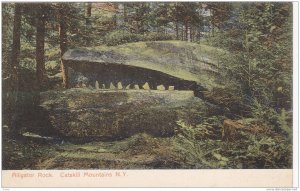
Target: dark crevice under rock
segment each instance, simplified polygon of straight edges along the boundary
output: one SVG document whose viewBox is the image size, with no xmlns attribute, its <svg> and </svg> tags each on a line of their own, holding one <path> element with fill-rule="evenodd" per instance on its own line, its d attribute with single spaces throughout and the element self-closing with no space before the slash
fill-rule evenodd
<svg viewBox="0 0 300 191">
<path fill-rule="evenodd" d="M 76 87 L 84 85 L 95 88 L 96 80 L 100 87 L 104 84 L 106 89 L 109 89 L 111 82 L 116 88 L 119 81 L 122 85 L 124 90 L 126 86 L 130 85 L 130 89 L 134 89 L 134 85 L 138 85 L 141 90 L 143 85 L 147 82 L 152 90 L 156 90 L 158 85 L 163 85 L 167 90 L 169 86 L 174 86 L 176 90 L 190 90 L 194 91 L 196 97 L 203 97 L 202 91 L 206 90 L 205 88 L 193 81 L 186 80 L 178 78 L 162 72 L 139 67 L 130 66 L 126 65 L 111 63 L 103 63 L 80 61 L 65 61 L 65 63 L 68 68 L 68 81 L 69 87 Z"/>
</svg>

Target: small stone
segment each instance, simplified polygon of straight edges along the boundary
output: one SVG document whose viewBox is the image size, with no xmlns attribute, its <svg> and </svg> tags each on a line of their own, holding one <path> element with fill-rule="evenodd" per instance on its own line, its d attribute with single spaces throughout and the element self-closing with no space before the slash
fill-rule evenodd
<svg viewBox="0 0 300 191">
<path fill-rule="evenodd" d="M 128 90 L 130 89 L 130 85 L 132 85 L 130 84 L 128 85 L 127 85 L 125 89 Z"/>
<path fill-rule="evenodd" d="M 139 88 L 140 90 L 139 85 L 134 85 L 134 89 L 139 90 Z"/>
<path fill-rule="evenodd" d="M 82 85 L 83 88 L 86 88 L 87 86 L 84 82 Z"/>
<path fill-rule="evenodd" d="M 147 81 L 143 86 L 142 86 L 144 90 L 150 90 L 150 87 Z"/>
<path fill-rule="evenodd" d="M 118 82 L 117 87 L 119 90 L 122 89 L 123 89 L 122 83 L 120 82 Z"/>
<path fill-rule="evenodd" d="M 99 84 L 99 82 L 97 80 L 95 83 L 95 87 L 96 89 L 100 89 Z"/>
<path fill-rule="evenodd" d="M 105 84 L 102 84 L 102 89 L 106 89 Z"/>
<path fill-rule="evenodd" d="M 117 88 L 113 85 L 112 81 L 110 84 L 110 88 L 108 89 L 115 89 Z"/>
<path fill-rule="evenodd" d="M 90 89 L 95 89 L 90 85 L 88 85 L 89 90 Z"/>
<path fill-rule="evenodd" d="M 165 86 L 163 85 L 159 85 L 158 87 L 157 85 L 157 90 L 165 90 Z"/>
<path fill-rule="evenodd" d="M 168 90 L 172 91 L 176 88 L 174 86 L 169 86 Z"/>
</svg>

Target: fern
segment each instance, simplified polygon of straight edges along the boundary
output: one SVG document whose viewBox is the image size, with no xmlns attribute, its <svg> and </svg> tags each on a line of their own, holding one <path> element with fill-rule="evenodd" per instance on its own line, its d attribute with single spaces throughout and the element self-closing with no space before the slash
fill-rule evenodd
<svg viewBox="0 0 300 191">
<path fill-rule="evenodd" d="M 288 140 L 292 140 L 292 128 L 288 126 L 287 119 L 287 113 L 285 109 L 282 109 L 280 115 L 278 115 L 278 121 L 280 129 L 287 134 L 288 138 Z"/>
</svg>

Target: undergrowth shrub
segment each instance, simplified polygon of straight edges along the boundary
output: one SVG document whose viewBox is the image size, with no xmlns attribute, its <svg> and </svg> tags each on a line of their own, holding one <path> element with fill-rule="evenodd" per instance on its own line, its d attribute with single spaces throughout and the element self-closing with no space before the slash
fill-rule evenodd
<svg viewBox="0 0 300 191">
<path fill-rule="evenodd" d="M 221 87 L 215 87 L 211 89 L 213 90 L 204 92 L 205 99 L 214 104 L 222 107 L 226 111 L 234 115 L 240 116 L 243 115 L 250 113 L 250 109 L 246 102 L 245 101 L 245 97 L 241 91 L 238 86 L 228 85 L 225 88 Z"/>
<path fill-rule="evenodd" d="M 268 124 L 270 128 L 271 129 L 279 133 L 283 136 L 285 136 L 287 141 L 291 141 L 292 139 L 292 118 L 291 113 L 288 113 L 284 108 L 277 112 L 274 108 L 265 106 L 261 104 L 256 100 L 254 100 L 252 105 L 251 107 L 251 111 L 252 117 Z"/>
<path fill-rule="evenodd" d="M 154 41 L 171 40 L 175 39 L 174 35 L 169 34 L 165 34 L 153 32 L 151 32 L 144 34 L 145 35 L 131 33 L 125 30 L 116 30 L 114 31 L 109 33 L 104 37 L 104 41 L 106 45 L 111 46 L 113 46 L 128 43 L 142 41 Z"/>
<path fill-rule="evenodd" d="M 116 30 L 114 31 L 109 33 L 104 37 L 104 41 L 106 45 L 111 46 L 113 46 L 128 43 L 133 42 L 137 42 L 142 40 L 142 36 L 138 34 L 134 34 L 124 30 Z"/>
<path fill-rule="evenodd" d="M 169 40 L 173 40 L 175 39 L 174 35 L 168 34 L 159 33 L 155 32 L 151 32 L 147 34 L 146 34 L 144 38 L 144 41 L 156 41 Z"/>
<path fill-rule="evenodd" d="M 173 140 L 177 152 L 182 159 L 183 165 L 186 165 L 186 168 L 245 168 L 243 169 L 252 168 L 256 169 L 259 168 L 265 169 L 278 168 L 292 168 L 292 144 L 286 137 L 269 127 L 271 130 L 259 132 L 255 134 L 251 131 L 240 130 L 240 139 L 233 141 L 221 141 L 221 119 L 217 117 L 213 118 L 210 117 L 209 120 L 213 120 L 208 123 L 204 122 L 195 126 L 189 125 L 182 121 L 177 121 L 179 128 L 176 135 Z M 258 124 L 268 129 L 268 124 L 254 120 L 252 123 Z M 213 124 L 212 121 L 217 125 L 213 127 L 209 124 Z"/>
</svg>

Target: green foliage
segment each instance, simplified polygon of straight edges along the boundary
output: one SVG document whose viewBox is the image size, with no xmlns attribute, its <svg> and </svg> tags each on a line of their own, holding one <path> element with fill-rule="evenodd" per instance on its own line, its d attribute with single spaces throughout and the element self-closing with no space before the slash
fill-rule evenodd
<svg viewBox="0 0 300 191">
<path fill-rule="evenodd" d="M 289 142 L 290 141 L 292 141 L 292 129 L 291 125 L 289 125 L 287 121 L 290 119 L 288 118 L 290 118 L 285 110 L 286 109 L 282 109 L 280 114 L 279 114 L 277 118 L 278 118 L 278 123 L 280 128 L 283 132 L 287 134 Z"/>
<path fill-rule="evenodd" d="M 240 103 L 244 108 L 251 107 L 250 113 L 248 109 L 245 114 L 253 116 L 272 123 L 273 125 L 278 126 L 278 114 L 283 108 L 289 111 L 291 107 L 292 93 L 292 33 L 291 11 L 292 7 L 290 3 L 253 3 L 249 4 L 243 4 L 236 10 L 239 14 L 234 25 L 240 27 L 234 27 L 216 34 L 210 41 L 210 43 L 228 50 L 232 53 L 222 56 L 221 68 L 225 70 L 227 80 L 224 91 L 229 90 L 233 95 L 237 95 L 241 98 Z M 230 88 L 233 81 L 238 88 Z"/>
<path fill-rule="evenodd" d="M 221 129 L 220 119 L 215 117 L 211 117 L 206 120 L 213 120 L 218 125 L 213 128 L 208 128 L 204 122 L 198 125 L 194 126 L 189 125 L 182 121 L 178 121 L 179 128 L 176 135 L 173 140 L 177 152 L 186 166 L 186 168 L 255 168 L 253 169 L 262 168 L 291 168 L 292 164 L 292 145 L 284 136 L 277 134 L 276 130 L 272 130 L 262 131 L 258 134 L 254 134 L 253 131 L 240 131 L 240 138 L 234 142 L 225 142 L 221 141 L 221 134 L 217 132 Z M 259 126 L 269 129 L 265 123 L 256 121 L 250 120 L 249 124 L 259 124 Z"/>
<path fill-rule="evenodd" d="M 132 155 L 144 153 L 146 153 L 148 154 L 153 152 L 154 148 L 156 148 L 160 145 L 159 144 L 158 140 L 154 139 L 149 135 L 145 133 L 140 133 L 142 134 L 138 134 L 131 137 L 123 148 L 122 149 L 127 151 L 128 152 Z"/>
<path fill-rule="evenodd" d="M 20 62 L 20 66 L 27 69 L 34 71 L 35 71 L 36 66 L 36 62 L 35 59 L 27 58 L 23 58 Z"/>
<path fill-rule="evenodd" d="M 148 32 L 144 38 L 144 40 L 151 41 L 157 41 L 170 40 L 174 40 L 175 38 L 175 36 L 170 34 L 165 34 L 153 32 L 149 33 Z"/>
<path fill-rule="evenodd" d="M 2 71 L 3 77 L 5 77 L 9 76 L 11 72 L 10 69 L 11 69 L 9 64 L 10 56 L 10 52 L 12 40 L 12 22 L 10 22 L 13 18 L 12 14 L 11 14 L 13 7 L 13 5 L 8 3 L 3 3 L 2 6 Z"/>
<path fill-rule="evenodd" d="M 106 35 L 104 39 L 105 43 L 109 46 L 113 46 L 121 44 L 123 44 L 131 42 L 137 42 L 141 40 L 141 35 L 131 33 L 124 30 L 116 30 Z"/>
<path fill-rule="evenodd" d="M 207 34 L 204 39 L 205 42 L 209 45 L 216 47 L 218 47 L 232 51 L 239 50 L 242 48 L 242 41 L 240 33 L 234 29 L 224 30 L 226 31 L 215 29 L 214 35 L 210 34 Z M 223 37 L 227 36 L 226 37 L 226 38 Z"/>
<path fill-rule="evenodd" d="M 292 116 L 289 116 L 285 109 L 281 109 L 281 111 L 277 112 L 272 108 L 264 106 L 255 101 L 253 106 L 252 107 L 252 113 L 253 117 L 263 122 L 263 121 L 268 123 L 273 129 L 274 130 L 278 132 L 282 135 L 286 137 L 287 141 L 291 141 L 292 139 L 292 126 L 291 121 L 289 124 L 289 122 L 292 118 Z"/>
<path fill-rule="evenodd" d="M 193 164 L 198 168 L 203 168 L 204 164 L 202 163 L 205 163 L 204 158 L 205 153 L 202 151 L 201 147 L 202 145 L 197 142 L 195 138 L 196 137 L 196 133 L 195 129 L 191 126 L 187 125 L 183 122 L 178 120 L 177 124 L 179 125 L 180 129 L 180 133 L 177 133 L 177 137 L 175 138 L 175 142 L 174 144 L 176 147 L 178 153 L 184 158 L 184 162 L 187 166 L 187 164 L 193 165 Z"/>
<path fill-rule="evenodd" d="M 49 61 L 45 63 L 45 67 L 48 73 L 54 75 L 60 72 L 60 66 L 61 68 L 60 63 L 61 62 L 53 61 Z"/>
<path fill-rule="evenodd" d="M 113 46 L 123 44 L 132 42 L 145 41 L 155 41 L 172 40 L 176 38 L 174 36 L 169 34 L 165 34 L 153 32 L 142 35 L 131 33 L 125 30 L 116 30 L 114 31 L 109 33 L 105 36 L 104 40 L 107 46 Z"/>
<path fill-rule="evenodd" d="M 245 95 L 243 95 L 242 91 L 240 86 L 234 82 L 230 81 L 231 85 L 229 85 L 229 81 L 225 88 L 223 87 L 215 87 L 210 91 L 205 93 L 205 98 L 211 102 L 219 106 L 221 106 L 226 110 L 224 111 L 229 111 L 237 115 L 244 115 L 250 112 L 250 108 L 245 103 Z"/>
<path fill-rule="evenodd" d="M 220 128 L 220 126 L 214 127 L 204 121 L 203 123 L 198 125 L 195 127 L 187 124 L 180 120 L 176 122 L 179 126 L 179 130 L 178 128 L 176 136 L 174 139 L 174 144 L 176 149 L 178 153 L 183 159 L 184 165 L 186 165 L 186 168 L 226 168 L 228 164 L 229 159 L 221 154 L 219 146 L 221 142 L 215 139 L 215 135 Z M 219 119 L 215 117 L 206 119 L 208 120 L 217 122 L 219 125 Z M 208 137 L 214 137 L 213 139 Z"/>
<path fill-rule="evenodd" d="M 248 168 L 253 168 L 257 167 L 262 168 L 291 168 L 292 160 L 292 145 L 283 138 L 285 137 L 279 137 L 260 135 L 261 136 L 248 135 L 248 139 L 242 144 L 247 145 L 244 152 L 245 156 L 235 156 L 236 159 L 240 164 L 243 160 L 248 162 L 242 166 Z M 239 153 L 243 153 L 236 148 Z"/>
</svg>

